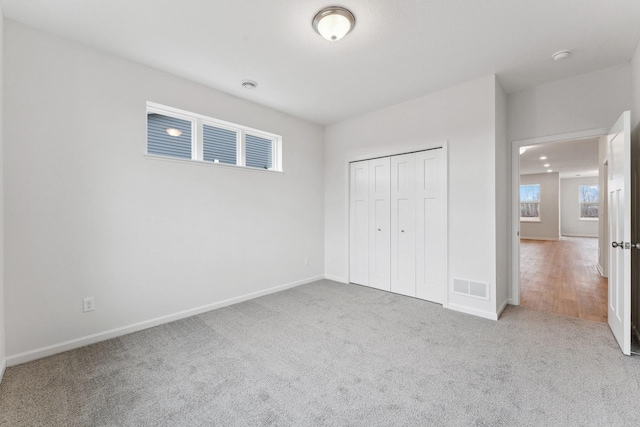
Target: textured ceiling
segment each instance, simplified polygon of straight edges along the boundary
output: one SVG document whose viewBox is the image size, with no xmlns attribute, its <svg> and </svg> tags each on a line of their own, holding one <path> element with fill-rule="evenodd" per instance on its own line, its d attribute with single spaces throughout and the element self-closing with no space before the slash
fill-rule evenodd
<svg viewBox="0 0 640 427">
<path fill-rule="evenodd" d="M 334 3 L 320 0 L 0 0 L 6 17 L 26 24 L 262 104 L 320 124 L 326 124 L 495 73 L 506 91 L 510 92 L 629 61 L 640 38 L 640 0 L 396 0 L 345 0 L 337 3 L 350 9 L 358 19 L 355 28 L 346 38 L 334 43 L 322 39 L 311 27 L 312 18 L 318 10 Z M 553 52 L 568 48 L 575 53 L 567 60 L 557 63 L 550 59 Z M 239 85 L 244 78 L 259 82 L 257 90 L 248 91 Z"/>
<path fill-rule="evenodd" d="M 527 151 L 520 155 L 520 172 L 522 175 L 527 174 L 546 173 L 549 168 L 554 172 L 559 172 L 561 178 L 569 178 L 578 176 L 598 176 L 599 157 L 598 150 L 599 138 L 591 138 L 587 139 L 564 142 L 542 144 L 527 147 Z M 548 158 L 545 160 L 541 160 L 542 155 Z M 550 164 L 550 167 L 544 167 L 544 164 Z"/>
</svg>

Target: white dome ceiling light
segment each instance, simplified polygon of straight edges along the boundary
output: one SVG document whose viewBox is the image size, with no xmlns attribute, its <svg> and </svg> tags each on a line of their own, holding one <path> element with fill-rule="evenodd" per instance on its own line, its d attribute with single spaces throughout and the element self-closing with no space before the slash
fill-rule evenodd
<svg viewBox="0 0 640 427">
<path fill-rule="evenodd" d="M 355 25 L 355 16 L 348 10 L 342 7 L 336 6 L 332 6 L 321 10 L 314 16 L 312 23 L 314 29 L 325 39 L 331 41 L 336 41 L 341 39 L 352 30 Z"/>
<path fill-rule="evenodd" d="M 565 59 L 571 54 L 571 51 L 567 50 L 563 50 L 558 52 L 557 52 L 552 55 L 552 59 L 557 62 Z"/>
</svg>

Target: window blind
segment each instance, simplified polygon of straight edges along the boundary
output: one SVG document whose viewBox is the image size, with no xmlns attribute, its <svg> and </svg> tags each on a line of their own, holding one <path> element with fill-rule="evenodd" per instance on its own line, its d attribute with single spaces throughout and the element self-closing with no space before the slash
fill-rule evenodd
<svg viewBox="0 0 640 427">
<path fill-rule="evenodd" d="M 269 169 L 273 167 L 272 140 L 249 134 L 245 134 L 246 152 L 246 166 L 260 168 Z"/>
<path fill-rule="evenodd" d="M 237 154 L 236 150 L 237 142 L 237 132 L 208 125 L 203 125 L 203 160 L 211 162 L 217 160 L 221 163 L 237 165 Z"/>
<path fill-rule="evenodd" d="M 153 113 L 147 115 L 147 154 L 156 155 L 188 159 L 192 159 L 192 150 L 191 133 L 192 123 L 189 121 Z M 167 129 L 176 129 L 182 132 L 180 136 L 172 136 L 167 133 Z"/>
</svg>

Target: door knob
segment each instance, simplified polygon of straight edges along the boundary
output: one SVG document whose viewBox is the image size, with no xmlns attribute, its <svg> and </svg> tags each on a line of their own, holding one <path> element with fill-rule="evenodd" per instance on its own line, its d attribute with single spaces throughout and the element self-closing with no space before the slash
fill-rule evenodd
<svg viewBox="0 0 640 427">
<path fill-rule="evenodd" d="M 640 243 L 631 243 L 631 249 L 640 249 Z"/>
<path fill-rule="evenodd" d="M 615 242 L 611 242 L 613 243 L 611 244 L 613 248 L 623 248 L 623 242 L 618 242 L 620 243 L 613 241 Z"/>
</svg>

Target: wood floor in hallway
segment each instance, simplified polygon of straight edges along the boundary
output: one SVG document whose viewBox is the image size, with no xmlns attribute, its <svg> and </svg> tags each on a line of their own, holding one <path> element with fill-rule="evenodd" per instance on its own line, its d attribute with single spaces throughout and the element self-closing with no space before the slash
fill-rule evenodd
<svg viewBox="0 0 640 427">
<path fill-rule="evenodd" d="M 602 277 L 596 267 L 597 261 L 598 239 L 593 238 L 563 237 L 558 241 L 521 240 L 520 253 L 521 285 L 521 305 L 536 310 L 553 312 L 594 321 L 607 323 L 607 279 Z"/>
</svg>

